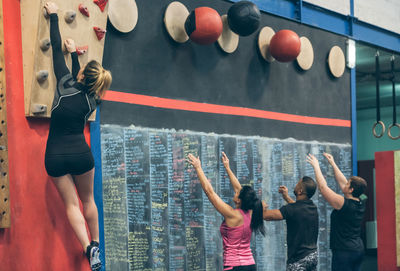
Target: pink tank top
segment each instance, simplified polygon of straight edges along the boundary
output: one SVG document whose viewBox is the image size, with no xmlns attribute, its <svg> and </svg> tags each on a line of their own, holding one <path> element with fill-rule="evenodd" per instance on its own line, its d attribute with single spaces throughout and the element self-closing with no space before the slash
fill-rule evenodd
<svg viewBox="0 0 400 271">
<path fill-rule="evenodd" d="M 239 209 L 243 217 L 243 224 L 239 226 L 235 227 L 228 227 L 225 221 L 221 224 L 220 229 L 221 234 L 223 241 L 223 252 L 224 266 L 242 266 L 251 265 L 255 264 L 255 263 L 250 246 L 252 231 L 250 227 L 251 219 L 250 212 L 244 213 L 244 210 Z"/>
</svg>

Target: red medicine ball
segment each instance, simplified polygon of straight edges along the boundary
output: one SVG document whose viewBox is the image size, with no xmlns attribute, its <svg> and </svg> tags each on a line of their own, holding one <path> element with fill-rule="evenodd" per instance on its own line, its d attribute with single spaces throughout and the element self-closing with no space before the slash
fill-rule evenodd
<svg viewBox="0 0 400 271">
<path fill-rule="evenodd" d="M 269 49 L 271 54 L 277 61 L 284 62 L 288 62 L 296 59 L 300 52 L 301 46 L 301 42 L 299 36 L 294 32 L 290 30 L 280 30 L 273 36 L 270 42 Z"/>
<path fill-rule="evenodd" d="M 220 16 L 217 11 L 211 8 L 207 7 L 198 7 L 190 13 L 185 22 L 185 28 L 186 32 L 192 41 L 199 44 L 204 45 L 214 43 L 218 39 L 222 32 L 223 28 L 223 24 Z"/>
</svg>

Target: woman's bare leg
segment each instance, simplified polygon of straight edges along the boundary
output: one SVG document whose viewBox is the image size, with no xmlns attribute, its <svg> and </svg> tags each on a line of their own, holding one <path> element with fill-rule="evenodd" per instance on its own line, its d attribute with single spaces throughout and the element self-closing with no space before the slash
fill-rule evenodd
<svg viewBox="0 0 400 271">
<path fill-rule="evenodd" d="M 92 240 L 99 242 L 99 234 L 98 211 L 94 199 L 93 187 L 94 183 L 94 169 L 93 169 L 81 175 L 74 175 L 74 179 L 78 194 L 83 206 L 83 214 L 87 222 Z"/>
<path fill-rule="evenodd" d="M 69 174 L 59 177 L 52 177 L 53 181 L 63 201 L 65 206 L 68 219 L 75 233 L 81 244 L 84 252 L 86 251 L 86 247 L 90 244 L 84 218 L 80 209 L 78 196 L 77 195 L 75 185 L 72 176 Z"/>
</svg>

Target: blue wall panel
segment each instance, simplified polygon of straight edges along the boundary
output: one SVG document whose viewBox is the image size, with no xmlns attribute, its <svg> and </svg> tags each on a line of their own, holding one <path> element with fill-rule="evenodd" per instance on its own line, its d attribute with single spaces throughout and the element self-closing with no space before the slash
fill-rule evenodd
<svg viewBox="0 0 400 271">
<path fill-rule="evenodd" d="M 348 19 L 348 17 L 337 13 L 331 12 L 327 10 L 317 7 L 313 5 L 303 3 L 302 13 L 302 23 L 310 25 L 315 27 L 324 29 L 338 34 L 345 35 L 350 35 L 350 29 Z"/>
<path fill-rule="evenodd" d="M 359 40 L 365 42 L 397 52 L 400 52 L 400 35 L 371 25 L 369 24 L 358 21 L 355 21 L 353 25 L 353 36 L 355 40 Z"/>
<path fill-rule="evenodd" d="M 103 202 L 103 198 L 102 187 L 103 189 L 102 180 L 102 168 L 101 149 L 100 118 L 100 108 L 98 105 L 96 112 L 96 118 L 94 122 L 90 123 L 90 140 L 91 150 L 94 157 L 95 163 L 94 189 L 94 194 L 95 202 L 97 206 L 98 210 L 99 232 L 100 241 L 101 259 L 103 265 L 105 265 L 104 244 L 104 235 Z"/>
<path fill-rule="evenodd" d="M 297 8 L 295 1 L 285 0 L 253 0 L 252 2 L 256 4 L 260 10 L 269 13 L 291 19 L 295 18 L 296 14 Z M 239 2 L 239 0 L 235 0 L 231 2 Z"/>
</svg>

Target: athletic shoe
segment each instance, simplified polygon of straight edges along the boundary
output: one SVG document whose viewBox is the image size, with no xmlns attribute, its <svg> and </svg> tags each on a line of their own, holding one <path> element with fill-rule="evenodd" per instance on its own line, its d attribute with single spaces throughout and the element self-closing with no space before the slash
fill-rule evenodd
<svg viewBox="0 0 400 271">
<path fill-rule="evenodd" d="M 102 263 L 101 265 L 100 255 L 100 251 L 98 247 L 89 245 L 87 248 L 86 256 L 88 257 L 92 271 L 98 271 L 101 269 Z"/>
<path fill-rule="evenodd" d="M 90 246 L 95 247 L 93 246 L 98 247 L 99 247 L 99 243 L 95 241 L 91 241 Z"/>
</svg>

